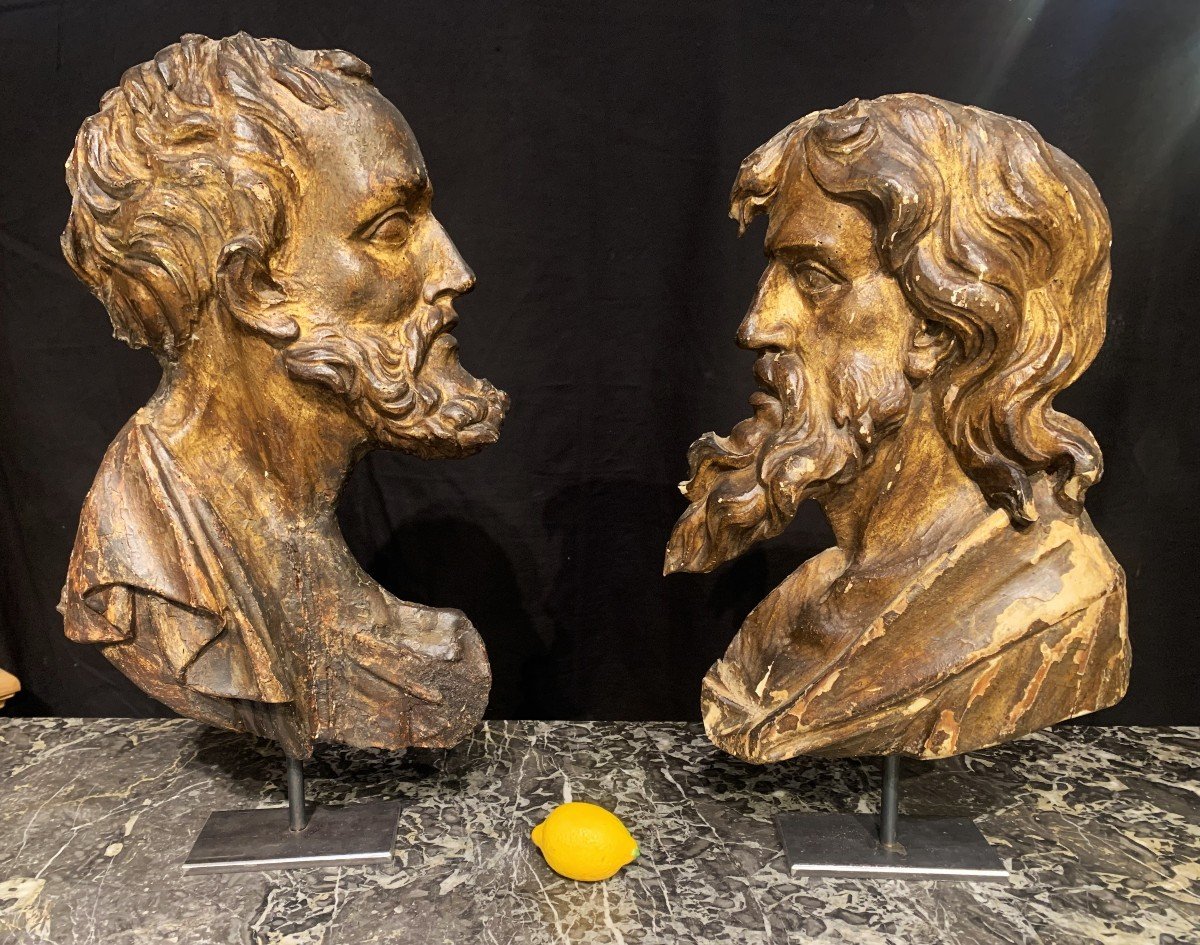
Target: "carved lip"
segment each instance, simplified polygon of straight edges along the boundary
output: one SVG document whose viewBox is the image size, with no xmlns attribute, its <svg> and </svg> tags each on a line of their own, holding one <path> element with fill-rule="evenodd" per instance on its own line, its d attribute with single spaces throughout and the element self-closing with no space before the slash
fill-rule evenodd
<svg viewBox="0 0 1200 945">
<path fill-rule="evenodd" d="M 436 348 L 453 349 L 458 349 L 458 342 L 455 336 L 449 333 L 448 329 L 440 332 L 433 338 L 428 347 L 428 351 L 431 352 Z"/>
</svg>

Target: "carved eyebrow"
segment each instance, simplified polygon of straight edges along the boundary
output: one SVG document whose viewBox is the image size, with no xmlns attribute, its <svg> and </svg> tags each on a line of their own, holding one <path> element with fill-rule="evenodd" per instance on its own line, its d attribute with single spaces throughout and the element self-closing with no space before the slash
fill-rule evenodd
<svg viewBox="0 0 1200 945">
<path fill-rule="evenodd" d="M 363 208 L 361 216 L 362 221 L 356 232 L 361 233 L 367 231 L 383 217 L 398 209 L 411 209 L 420 200 L 430 195 L 431 187 L 427 172 L 422 168 L 414 174 L 405 176 L 389 175 L 381 180 L 378 189 L 379 197 Z"/>
<path fill-rule="evenodd" d="M 430 183 L 427 171 L 422 167 L 412 171 L 397 173 L 388 172 L 381 175 L 373 188 L 375 194 L 390 207 L 400 204 L 405 204 L 426 194 L 430 189 Z"/>
<path fill-rule="evenodd" d="M 831 268 L 836 264 L 825 247 L 815 243 L 803 242 L 801 243 L 789 243 L 773 244 L 766 247 L 766 251 L 768 256 L 786 261 L 815 261 Z"/>
<path fill-rule="evenodd" d="M 403 198 L 422 194 L 430 188 L 430 183 L 427 171 L 422 167 L 412 174 L 396 175 L 390 175 L 382 180 L 385 188 Z"/>
</svg>

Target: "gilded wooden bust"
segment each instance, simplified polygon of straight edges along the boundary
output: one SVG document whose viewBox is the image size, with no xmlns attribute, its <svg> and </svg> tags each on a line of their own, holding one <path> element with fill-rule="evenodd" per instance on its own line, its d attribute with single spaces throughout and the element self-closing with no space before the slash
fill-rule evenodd
<svg viewBox="0 0 1200 945">
<path fill-rule="evenodd" d="M 482 640 L 462 613 L 398 601 L 364 573 L 344 544 L 333 513 L 349 468 L 371 448 L 393 448 L 427 458 L 467 456 L 497 439 L 507 396 L 459 365 L 453 302 L 475 279 L 431 210 L 431 182 L 413 134 L 396 108 L 374 89 L 367 65 L 343 50 L 301 51 L 282 41 L 238 35 L 217 41 L 191 34 L 127 73 L 81 128 L 66 168 L 73 206 L 61 243 L 69 264 L 108 309 L 117 338 L 155 353 L 164 373 L 154 398 L 131 418 L 108 450 L 84 508 L 60 607 L 70 639 L 95 645 L 143 690 L 184 715 L 278 740 L 293 756 L 306 757 L 317 739 L 388 748 L 453 745 L 472 729 L 485 709 L 491 677 Z"/>
<path fill-rule="evenodd" d="M 745 160 L 733 188 L 732 214 L 744 228 L 758 213 L 767 215 L 766 268 L 737 342 L 758 353 L 753 413 L 726 437 L 706 434 L 690 448 L 691 479 L 681 487 L 690 502 L 669 539 L 665 571 L 707 571 L 784 530 L 806 498 L 819 501 L 835 532 L 836 546 L 804 563 L 750 614 L 725 655 L 707 674 L 702 693 L 705 726 L 716 745 L 751 762 L 772 762 L 799 755 L 901 754 L 932 759 L 987 746 L 1117 702 L 1126 690 L 1130 660 L 1124 574 L 1084 511 L 1084 492 L 1102 476 L 1101 451 L 1083 423 L 1054 409 L 1053 400 L 1088 368 L 1104 338 L 1111 234 L 1105 208 L 1089 175 L 1024 122 L 920 95 L 892 95 L 811 114 L 790 125 Z"/>
</svg>

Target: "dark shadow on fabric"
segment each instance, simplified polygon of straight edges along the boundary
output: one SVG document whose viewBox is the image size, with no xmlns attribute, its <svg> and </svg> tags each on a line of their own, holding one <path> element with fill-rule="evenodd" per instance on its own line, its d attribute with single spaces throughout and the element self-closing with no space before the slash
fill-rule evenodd
<svg viewBox="0 0 1200 945">
<path fill-rule="evenodd" d="M 762 546 L 710 575 L 662 576 L 663 556 L 671 527 L 686 505 L 676 489 L 655 482 L 595 479 L 565 487 L 547 500 L 544 517 L 551 557 L 559 565 L 547 584 L 546 613 L 553 627 L 553 643 L 537 676 L 558 683 L 551 694 L 567 718 L 600 717 L 619 719 L 698 719 L 700 682 L 711 664 L 721 655 L 748 612 L 814 549 L 782 539 Z M 667 631 L 653 635 L 640 631 L 630 622 L 640 620 Z"/>
<path fill-rule="evenodd" d="M 385 542 L 364 561 L 364 569 L 388 591 L 402 600 L 463 610 L 484 639 L 492 669 L 493 680 L 487 718 L 540 718 L 544 707 L 538 690 L 529 677 L 528 662 L 536 659 L 545 649 L 533 626 L 508 550 L 477 522 L 489 520 L 487 515 L 468 506 L 462 509 L 463 517 L 437 516 L 416 518 L 393 525 Z"/>
</svg>

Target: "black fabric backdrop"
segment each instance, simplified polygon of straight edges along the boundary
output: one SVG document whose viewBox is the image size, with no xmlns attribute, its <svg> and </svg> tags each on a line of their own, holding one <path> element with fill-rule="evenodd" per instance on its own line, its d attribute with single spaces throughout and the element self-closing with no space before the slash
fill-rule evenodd
<svg viewBox="0 0 1200 945">
<path fill-rule="evenodd" d="M 832 542 L 818 509 L 807 507 L 788 533 L 711 576 L 660 577 L 663 543 L 684 503 L 674 484 L 686 474 L 685 448 L 703 430 L 725 431 L 747 413 L 751 358 L 731 340 L 761 270 L 761 225 L 739 243 L 726 198 L 740 159 L 788 122 L 813 109 L 893 91 L 921 91 L 1023 117 L 1090 170 L 1109 206 L 1116 236 L 1108 341 L 1088 374 L 1058 402 L 1093 428 L 1106 454 L 1107 474 L 1088 500 L 1096 524 L 1129 574 L 1134 667 L 1130 695 L 1101 722 L 1197 724 L 1196 495 L 1198 350 L 1195 317 L 1200 225 L 1200 5 L 1193 2 L 888 2 L 605 4 L 394 2 L 43 2 L 0 2 L 0 509 L 0 661 L 19 672 L 27 691 L 9 709 L 22 714 L 144 715 L 163 712 L 92 649 L 67 642 L 55 608 L 82 500 L 107 443 L 156 386 L 155 361 L 114 341 L 103 309 L 69 273 L 56 245 L 69 205 L 61 169 L 78 125 L 122 72 L 186 32 L 275 34 L 303 47 L 343 47 L 363 57 L 415 129 L 438 190 L 436 210 L 479 277 L 478 290 L 459 305 L 464 363 L 509 390 L 515 403 L 499 444 L 464 462 L 424 463 L 398 454 L 374 453 L 355 471 L 340 508 L 346 538 L 369 572 L 400 597 L 464 609 L 485 636 L 494 669 L 492 717 L 697 719 L 699 681 L 751 607 L 802 560 Z"/>
</svg>

